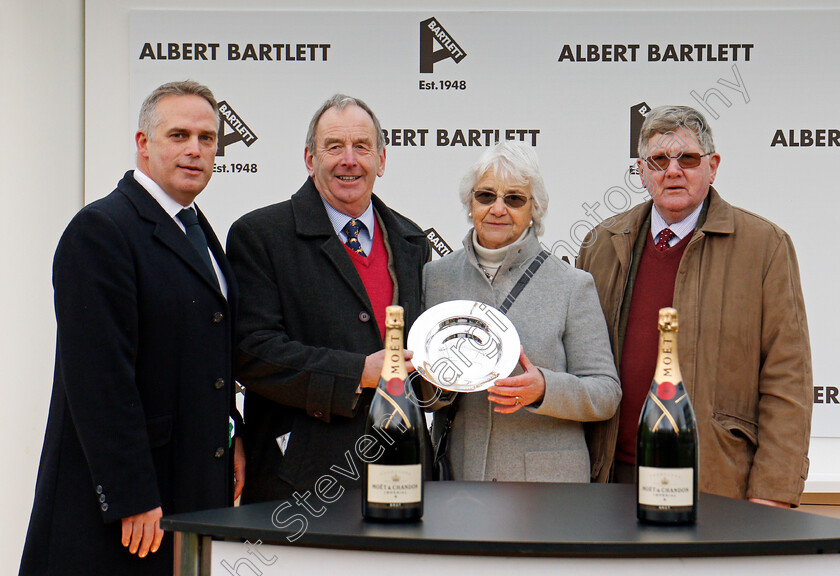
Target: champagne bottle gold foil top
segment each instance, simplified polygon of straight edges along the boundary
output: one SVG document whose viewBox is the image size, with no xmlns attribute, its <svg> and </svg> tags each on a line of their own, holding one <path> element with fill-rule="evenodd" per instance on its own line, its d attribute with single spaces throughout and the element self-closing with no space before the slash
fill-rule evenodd
<svg viewBox="0 0 840 576">
<path fill-rule="evenodd" d="M 675 308 L 668 307 L 660 309 L 658 322 L 659 336 L 659 346 L 654 379 L 657 383 L 667 382 L 674 384 L 682 381 L 678 360 L 677 347 L 677 339 L 678 325 L 677 312 Z"/>
<path fill-rule="evenodd" d="M 386 307 L 386 315 L 385 324 L 386 328 L 402 328 L 404 325 L 404 311 L 403 307 L 397 305 L 394 305 Z"/>
<path fill-rule="evenodd" d="M 407 372 L 403 352 L 404 309 L 400 306 L 395 305 L 386 307 L 386 317 L 385 321 L 386 327 L 384 346 L 386 353 L 382 368 L 381 377 L 386 383 L 391 381 L 394 377 L 403 381 L 407 379 Z"/>
<path fill-rule="evenodd" d="M 659 316 L 658 327 L 660 331 L 669 331 L 678 332 L 678 322 L 677 311 L 675 308 L 667 307 L 659 310 Z"/>
</svg>

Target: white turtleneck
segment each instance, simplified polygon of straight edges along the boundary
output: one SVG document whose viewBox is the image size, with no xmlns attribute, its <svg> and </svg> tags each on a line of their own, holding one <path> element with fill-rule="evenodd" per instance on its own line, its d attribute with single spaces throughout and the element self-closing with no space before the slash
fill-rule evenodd
<svg viewBox="0 0 840 576">
<path fill-rule="evenodd" d="M 512 243 L 497 249 L 485 248 L 478 243 L 477 234 L 473 228 L 472 241 L 478 263 L 488 279 L 492 282 L 495 276 L 502 264 L 510 249 L 523 241 L 531 227 L 527 227 L 517 240 Z"/>
</svg>

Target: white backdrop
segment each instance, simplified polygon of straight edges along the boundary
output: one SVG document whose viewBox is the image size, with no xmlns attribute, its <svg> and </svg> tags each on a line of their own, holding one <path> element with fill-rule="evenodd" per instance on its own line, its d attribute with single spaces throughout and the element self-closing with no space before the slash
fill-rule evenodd
<svg viewBox="0 0 840 576">
<path fill-rule="evenodd" d="M 813 228 L 816 213 L 833 214 L 840 209 L 832 164 L 840 155 L 840 121 L 835 103 L 840 81 L 832 55 L 840 52 L 840 11 L 600 11 L 461 12 L 135 11 L 130 14 L 129 65 L 131 84 L 131 111 L 125 118 L 126 131 L 133 130 L 141 100 L 157 85 L 175 78 L 194 77 L 214 89 L 227 118 L 223 131 L 244 139 L 226 145 L 210 185 L 199 200 L 222 239 L 233 220 L 249 210 L 288 198 L 304 182 L 303 141 L 313 109 L 337 90 L 365 99 L 378 114 L 390 141 L 385 174 L 374 190 L 388 203 L 457 249 L 468 225 L 455 193 L 461 176 L 482 150 L 499 138 L 521 139 L 537 148 L 551 200 L 543 243 L 557 255 L 576 256 L 583 238 L 596 223 L 648 198 L 632 172 L 631 142 L 638 132 L 639 110 L 667 103 L 693 105 L 709 119 L 722 160 L 715 186 L 728 201 L 769 218 L 787 230 L 798 248 L 812 338 L 815 379 L 814 436 L 840 437 L 838 383 L 828 359 L 840 342 L 834 323 L 834 286 L 826 277 L 838 269 L 840 258 L 831 248 L 831 227 Z M 420 72 L 423 51 L 441 53 L 430 72 Z M 109 189 L 88 189 L 88 200 L 106 194 Z M 820 251 L 809 250 L 805 240 L 823 245 Z"/>
<path fill-rule="evenodd" d="M 109 192 L 126 169 L 133 167 L 136 111 L 131 108 L 129 63 L 138 55 L 129 53 L 129 12 L 133 9 L 275 9 L 276 0 L 73 0 L 0 0 L 0 71 L 0 106 L 4 111 L 4 137 L 0 146 L 0 196 L 3 201 L 0 260 L 5 282 L 0 283 L 0 293 L 6 305 L 0 334 L 7 400 L 14 408 L 0 422 L 12 468 L 0 481 L 6 500 L 0 531 L 0 573 L 16 573 L 30 512 L 51 387 L 55 334 L 50 277 L 51 262 L 57 240 L 67 222 L 84 203 L 84 189 L 91 199 Z M 836 343 L 831 326 L 839 318 L 829 294 L 838 277 L 835 259 L 819 267 L 816 253 L 834 257 L 830 248 L 806 252 L 801 231 L 791 226 L 787 212 L 797 208 L 800 215 L 829 212 L 835 204 L 836 187 L 811 175 L 815 167 L 828 170 L 827 150 L 776 148 L 778 158 L 758 172 L 773 171 L 780 190 L 797 191 L 801 201 L 761 201 L 761 192 L 734 180 L 733 169 L 741 162 L 750 162 L 751 155 L 736 154 L 722 132 L 741 102 L 733 98 L 732 111 L 715 123 L 720 148 L 726 147 L 720 182 L 729 199 L 774 219 L 790 231 L 799 249 L 812 334 L 815 365 L 819 380 L 833 387 L 829 362 Z M 811 105 L 815 95 L 836 93 L 836 72 L 804 84 L 799 80 L 814 66 L 821 68 L 837 51 L 813 52 L 810 30 L 790 24 L 773 41 L 785 45 L 802 72 L 779 74 L 777 87 L 760 95 L 753 88 L 746 69 L 741 68 L 752 101 L 740 111 L 761 100 L 770 110 L 784 114 L 787 128 L 838 126 L 833 109 Z M 468 53 L 461 64 L 449 66 L 453 73 L 476 61 L 476 50 L 445 17 L 446 10 L 555 10 L 591 7 L 587 0 L 429 0 L 395 3 L 391 0 L 356 0 L 351 7 L 361 10 L 427 10 L 425 17 L 436 15 Z M 840 438 L 811 438 L 812 469 L 805 489 L 809 492 L 840 492 Z M 688 0 L 646 0 L 643 4 L 617 0 L 599 0 L 597 8 L 616 12 L 642 6 L 652 11 L 649 17 L 678 35 L 684 21 L 692 19 L 699 4 Z M 836 22 L 840 0 L 706 0 L 703 8 L 776 10 L 786 17 L 791 7 L 830 8 L 822 13 L 828 22 Z M 320 11 L 327 15 L 349 8 L 346 0 L 283 0 L 282 7 Z M 399 149 L 391 148 L 387 173 L 377 190 L 391 202 L 388 179 L 398 173 L 395 164 Z M 368 79 L 379 74 L 379 53 L 373 60 L 349 64 Z M 278 199 L 304 178 L 301 166 L 277 187 Z M 555 197 L 551 216 L 561 213 L 565 204 L 556 194 L 572 192 L 571 187 L 552 184 Z M 521 89 L 500 76 L 488 95 Z M 580 64 L 602 74 L 624 65 L 619 63 Z M 611 43 L 647 43 L 647 38 L 633 38 L 631 28 Z M 210 217 L 223 237 L 229 217 L 214 212 Z M 214 179 L 201 199 L 206 208 L 222 179 Z M 295 112 L 309 118 L 322 94 Z M 280 135 L 301 147 L 295 154 L 302 155 L 302 132 Z M 716 83 L 705 78 L 693 85 L 700 92 Z M 640 99 L 652 105 L 665 101 L 646 93 Z M 587 104 L 582 98 L 567 114 L 572 117 Z M 285 91 L 274 97 L 276 109 L 284 108 Z M 388 124 L 395 125 L 376 100 L 371 100 Z M 434 171 L 424 165 L 416 178 L 425 178 Z M 770 136 L 760 135 L 760 149 L 766 151 Z M 664 20 L 674 10 L 686 10 L 676 19 Z M 751 36 L 759 28 L 747 24 L 743 32 Z M 592 128 L 600 135 L 605 125 L 598 120 Z M 774 106 L 776 91 L 787 108 Z M 603 190 L 586 186 L 596 200 Z M 494 41 L 508 45 L 508 31 Z M 222 99 L 227 86 L 213 86 Z M 434 111 L 438 97 L 423 105 Z M 816 231 L 824 245 L 828 235 Z M 740 37 L 726 42 L 753 42 Z M 573 163 L 565 176 L 576 174 Z M 261 139 L 267 134 L 253 125 Z M 612 90 L 620 92 L 627 87 L 615 85 Z M 230 98 L 236 112 L 242 107 Z M 240 111 L 248 121 L 249 108 Z M 588 138 L 589 145 L 604 141 Z M 744 198 L 750 190 L 757 198 Z M 201 29 L 191 28 L 197 38 Z M 359 93 L 369 99 L 377 95 Z"/>
</svg>

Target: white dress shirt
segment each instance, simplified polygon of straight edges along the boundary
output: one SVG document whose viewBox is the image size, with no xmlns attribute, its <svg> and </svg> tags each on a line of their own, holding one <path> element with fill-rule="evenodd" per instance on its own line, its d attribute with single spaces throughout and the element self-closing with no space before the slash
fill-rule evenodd
<svg viewBox="0 0 840 576">
<path fill-rule="evenodd" d="M 692 233 L 696 226 L 703 206 L 702 202 L 691 214 L 681 221 L 670 225 L 668 225 L 659 213 L 654 204 L 651 214 L 651 225 L 650 229 L 655 245 L 659 240 L 659 235 L 665 228 L 669 228 L 675 234 L 668 242 L 669 247 L 674 246 L 687 236 Z"/>
<path fill-rule="evenodd" d="M 360 230 L 358 238 L 360 244 L 366 255 L 370 255 L 372 249 L 375 225 L 375 217 L 372 202 L 370 202 L 364 213 L 359 217 L 355 219 L 363 224 Z M 347 223 L 354 218 L 341 212 L 332 206 L 321 196 L 329 218 L 336 233 L 345 245 L 348 237 L 343 230 Z"/>
</svg>

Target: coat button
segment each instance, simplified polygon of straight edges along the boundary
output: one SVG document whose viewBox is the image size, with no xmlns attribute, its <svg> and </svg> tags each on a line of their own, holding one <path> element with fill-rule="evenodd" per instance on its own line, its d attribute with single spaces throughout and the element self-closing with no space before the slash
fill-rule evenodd
<svg viewBox="0 0 840 576">
<path fill-rule="evenodd" d="M 213 316 L 213 322 L 216 323 L 220 323 L 224 319 L 224 315 L 220 312 L 216 312 Z"/>
<path fill-rule="evenodd" d="M 217 449 L 214 455 L 214 457 L 218 459 L 223 457 L 225 450 L 224 452 L 224 448 L 221 448 L 221 447 Z"/>
<path fill-rule="evenodd" d="M 359 320 L 362 322 L 368 322 L 370 319 L 370 315 L 369 313 L 365 311 L 361 311 L 358 316 Z"/>
<path fill-rule="evenodd" d="M 99 502 L 101 503 L 105 503 L 106 501 L 106 496 L 103 494 L 102 493 L 99 497 Z"/>
<path fill-rule="evenodd" d="M 315 411 L 313 414 L 314 417 L 319 418 L 319 419 L 323 417 L 323 412 L 321 411 Z"/>
<path fill-rule="evenodd" d="M 96 493 L 99 494 L 103 494 L 104 491 L 102 486 L 101 485 L 97 485 L 96 488 Z"/>
<path fill-rule="evenodd" d="M 100 507 L 103 512 L 105 512 L 109 509 L 109 505 L 106 503 L 102 503 Z"/>
<path fill-rule="evenodd" d="M 224 378 L 220 378 L 215 381 L 214 385 L 215 389 L 221 389 L 224 387 L 225 383 Z"/>
</svg>

